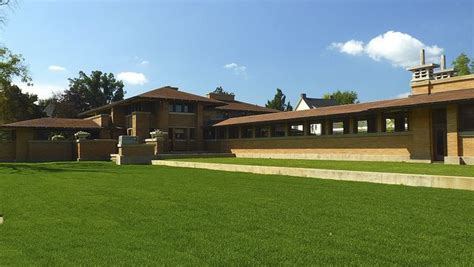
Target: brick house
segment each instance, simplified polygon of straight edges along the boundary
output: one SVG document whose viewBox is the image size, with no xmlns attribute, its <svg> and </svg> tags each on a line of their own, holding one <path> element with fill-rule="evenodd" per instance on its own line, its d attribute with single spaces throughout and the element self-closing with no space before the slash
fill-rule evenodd
<svg viewBox="0 0 474 267">
<path fill-rule="evenodd" d="M 184 92 L 169 86 L 161 88 L 79 114 L 83 119 L 68 119 L 44 118 L 1 125 L 0 129 L 9 130 L 11 138 L 0 142 L 0 161 L 30 161 L 107 159 L 117 151 L 117 136 L 122 135 L 136 136 L 141 140 L 150 138 L 150 131 L 158 129 L 169 133 L 160 146 L 160 153 L 199 151 L 230 153 L 243 157 L 293 158 L 351 160 L 443 162 L 453 164 L 474 164 L 474 74 L 457 77 L 452 69 L 446 69 L 443 56 L 441 66 L 434 64 L 425 64 L 422 51 L 420 65 L 409 69 L 413 74 L 411 95 L 405 98 L 346 105 L 331 106 L 288 112 L 282 112 L 238 101 L 232 95 L 211 93 L 205 97 Z M 78 130 L 90 131 L 93 140 L 84 140 L 76 144 L 73 140 L 60 141 L 48 141 L 48 135 L 55 131 L 71 135 Z"/>
</svg>

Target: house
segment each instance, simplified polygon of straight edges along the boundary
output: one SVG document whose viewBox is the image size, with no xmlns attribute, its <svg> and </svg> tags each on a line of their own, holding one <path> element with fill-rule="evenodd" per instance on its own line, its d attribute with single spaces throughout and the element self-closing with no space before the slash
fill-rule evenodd
<svg viewBox="0 0 474 267">
<path fill-rule="evenodd" d="M 68 159 L 76 159 L 71 143 L 77 131 L 85 131 L 91 133 L 91 138 L 97 140 L 94 145 L 100 146 L 105 142 L 107 147 L 106 152 L 97 152 L 102 153 L 99 158 L 110 158 L 110 154 L 114 153 L 116 149 L 110 149 L 110 140 L 116 141 L 120 135 L 127 135 L 136 136 L 142 141 L 150 137 L 150 132 L 157 129 L 168 133 L 164 151 L 168 152 L 177 151 L 204 151 L 204 134 L 214 137 L 214 130 L 211 126 L 220 121 L 234 117 L 279 112 L 275 110 L 235 100 L 234 96 L 228 96 L 211 93 L 206 97 L 184 92 L 175 87 L 166 86 L 133 97 L 93 109 L 77 115 L 83 119 L 44 118 L 1 125 L 0 129 L 10 131 L 11 140 L 0 143 L 0 149 L 5 148 L 0 154 L 0 161 L 28 161 Z M 67 148 L 54 152 L 46 147 L 51 136 L 58 133 L 62 134 L 67 140 L 63 146 Z M 40 150 L 39 143 L 45 151 L 49 151 L 54 155 L 47 157 L 33 154 Z M 54 142 L 55 147 L 59 147 L 58 142 Z M 83 146 L 82 152 L 86 151 Z"/>
<path fill-rule="evenodd" d="M 325 107 L 338 105 L 337 101 L 333 99 L 315 98 L 308 98 L 306 94 L 302 93 L 298 102 L 296 106 L 295 111 L 311 109 Z"/>
<path fill-rule="evenodd" d="M 412 73 L 410 97 L 346 105 L 329 106 L 288 112 L 281 112 L 235 100 L 234 95 L 210 93 L 205 97 L 184 92 L 174 87 L 167 86 L 79 114 L 84 119 L 68 119 L 44 118 L 1 125 L 0 128 L 9 131 L 10 140 L 0 141 L 0 161 L 96 160 L 110 158 L 110 154 L 117 153 L 117 136 L 130 135 L 147 144 L 122 150 L 124 156 L 139 157 L 146 153 L 153 155 L 178 151 L 202 151 L 234 154 L 240 157 L 293 158 L 342 160 L 430 162 L 438 161 L 450 164 L 474 164 L 474 74 L 456 77 L 454 70 L 445 68 L 445 57 L 441 58 L 441 65 L 425 63 L 424 51 L 421 52 L 420 65 L 409 69 Z M 93 139 L 72 141 L 72 134 L 80 130 L 90 132 Z M 156 129 L 169 133 L 165 137 L 149 141 L 150 132 Z M 70 138 L 63 141 L 50 141 L 48 137 L 58 132 Z"/>
<path fill-rule="evenodd" d="M 437 72 L 438 64 L 425 64 L 424 50 L 420 56 L 420 65 L 409 69 L 412 73 L 411 92 L 410 97 L 364 103 L 323 107 L 297 111 L 230 118 L 214 125 L 219 136 L 229 137 L 207 141 L 208 151 L 230 152 L 242 157 L 295 158 L 345 160 L 360 160 L 424 162 L 443 161 L 450 164 L 474 164 L 474 74 L 462 76 L 455 76 L 454 70 L 445 68 L 445 57 L 441 57 L 441 69 Z M 312 131 L 315 127 L 322 131 Z"/>
</svg>

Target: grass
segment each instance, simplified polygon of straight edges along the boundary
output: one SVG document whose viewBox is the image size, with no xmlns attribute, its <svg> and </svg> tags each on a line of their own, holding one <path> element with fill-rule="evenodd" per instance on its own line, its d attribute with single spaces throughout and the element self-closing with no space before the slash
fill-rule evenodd
<svg viewBox="0 0 474 267">
<path fill-rule="evenodd" d="M 474 262 L 473 250 L 474 236 L 474 193 L 469 191 L 422 188 L 289 177 L 225 172 L 157 166 L 116 166 L 109 163 L 83 163 L 0 164 L 0 211 L 4 214 L 5 222 L 0 228 L 0 265 L 281 265 L 323 265 L 458 265 L 471 266 Z"/>
<path fill-rule="evenodd" d="M 350 161 L 309 160 L 291 159 L 276 159 L 254 158 L 224 158 L 197 158 L 175 159 L 172 160 L 199 162 L 248 165 L 267 166 L 292 167 L 325 169 L 357 171 L 378 172 L 401 173 L 416 174 L 444 175 L 449 176 L 459 176 L 474 177 L 474 166 L 470 165 L 451 165 L 437 164 L 415 163 L 393 162 L 372 162 Z"/>
</svg>

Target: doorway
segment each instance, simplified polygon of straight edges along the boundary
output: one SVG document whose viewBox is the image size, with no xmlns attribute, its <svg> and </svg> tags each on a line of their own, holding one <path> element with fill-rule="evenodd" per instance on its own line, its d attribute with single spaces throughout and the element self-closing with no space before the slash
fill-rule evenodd
<svg viewBox="0 0 474 267">
<path fill-rule="evenodd" d="M 434 109 L 432 113 L 432 118 L 433 150 L 433 161 L 444 161 L 444 157 L 447 156 L 447 120 L 446 109 Z"/>
</svg>

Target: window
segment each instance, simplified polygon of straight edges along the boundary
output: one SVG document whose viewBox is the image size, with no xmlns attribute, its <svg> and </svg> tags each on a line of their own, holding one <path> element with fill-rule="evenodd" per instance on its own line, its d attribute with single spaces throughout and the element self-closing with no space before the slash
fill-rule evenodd
<svg viewBox="0 0 474 267">
<path fill-rule="evenodd" d="M 270 136 L 269 128 L 265 126 L 261 127 L 256 127 L 256 131 L 255 134 L 257 138 L 268 137 Z"/>
<path fill-rule="evenodd" d="M 218 128 L 217 130 L 216 128 L 217 138 L 218 139 L 226 139 L 226 128 Z"/>
<path fill-rule="evenodd" d="M 194 106 L 193 104 L 179 103 L 171 103 L 169 106 L 169 112 L 184 113 L 194 113 Z"/>
<path fill-rule="evenodd" d="M 368 120 L 358 120 L 357 123 L 357 132 L 355 133 L 368 133 Z"/>
<path fill-rule="evenodd" d="M 204 138 L 207 139 L 215 139 L 215 128 L 208 128 L 204 129 Z"/>
<path fill-rule="evenodd" d="M 474 131 L 474 105 L 472 104 L 470 105 L 461 106 L 459 110 L 459 120 L 460 124 L 459 127 L 460 131 Z"/>
<path fill-rule="evenodd" d="M 310 135 L 314 135 L 318 136 L 322 135 L 322 123 L 311 123 L 309 124 L 310 130 Z"/>
<path fill-rule="evenodd" d="M 292 124 L 291 126 L 290 124 L 289 135 L 292 136 L 300 136 L 304 135 L 304 128 L 303 124 Z"/>
<path fill-rule="evenodd" d="M 11 131 L 0 131 L 0 141 L 10 141 L 14 140 L 13 132 Z"/>
<path fill-rule="evenodd" d="M 242 127 L 242 138 L 251 138 L 255 137 L 253 135 L 253 128 L 251 127 Z"/>
<path fill-rule="evenodd" d="M 230 127 L 229 130 L 229 137 L 230 139 L 234 139 L 239 138 L 239 127 Z"/>
<path fill-rule="evenodd" d="M 345 126 L 343 121 L 337 121 L 332 123 L 332 134 L 335 135 L 344 134 L 345 132 Z"/>
<path fill-rule="evenodd" d="M 174 128 L 173 131 L 173 138 L 176 140 L 186 140 L 186 136 L 185 131 L 187 129 L 181 128 Z"/>
<path fill-rule="evenodd" d="M 273 125 L 272 128 L 272 137 L 284 137 L 286 134 L 286 125 L 284 124 L 280 124 L 276 125 Z"/>
<path fill-rule="evenodd" d="M 400 112 L 399 113 L 395 113 L 386 115 L 384 117 L 385 124 L 384 125 L 384 131 L 389 133 L 394 132 L 402 132 L 407 131 L 409 130 L 408 117 L 406 113 Z"/>
<path fill-rule="evenodd" d="M 189 139 L 193 139 L 193 141 L 196 137 L 196 129 L 194 128 L 190 128 L 188 129 L 189 133 Z"/>
</svg>

